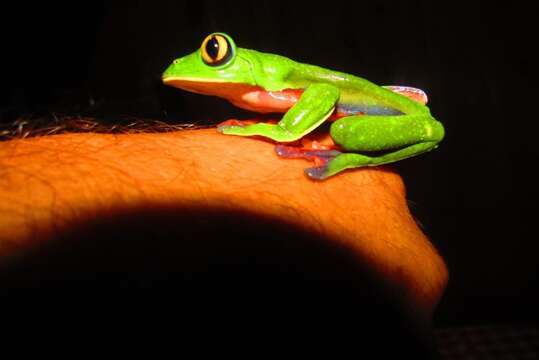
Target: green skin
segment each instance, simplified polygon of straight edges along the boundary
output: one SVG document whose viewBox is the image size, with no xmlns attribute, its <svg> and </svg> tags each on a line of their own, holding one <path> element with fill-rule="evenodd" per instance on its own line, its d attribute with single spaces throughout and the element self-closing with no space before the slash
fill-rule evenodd
<svg viewBox="0 0 539 360">
<path fill-rule="evenodd" d="M 223 134 L 242 136 L 262 136 L 280 143 L 293 142 L 307 135 L 325 121 L 339 108 L 356 109 L 360 115 L 345 116 L 333 122 L 329 134 L 342 151 L 330 150 L 301 150 L 302 157 L 311 158 L 315 157 L 322 161 L 322 166 L 308 168 L 305 172 L 312 179 L 321 180 L 347 169 L 368 166 L 377 166 L 402 160 L 434 149 L 444 136 L 444 129 L 441 123 L 434 119 L 426 106 L 405 96 L 356 76 L 296 62 L 285 57 L 236 47 L 232 39 L 227 34 L 215 33 L 227 39 L 230 52 L 225 62 L 216 65 L 205 62 L 202 55 L 202 48 L 187 56 L 177 59 L 167 68 L 162 77 L 165 84 L 198 93 L 222 97 L 243 108 L 262 112 L 285 111 L 284 117 L 276 124 L 259 123 L 246 126 L 239 124 L 221 126 L 217 129 Z M 287 109 L 273 109 L 248 101 L 245 95 L 254 89 L 271 92 L 277 92 L 288 89 L 302 89 L 303 93 L 295 104 Z M 277 154 L 287 157 L 298 157 L 297 152 L 291 152 L 289 146 L 277 146 Z"/>
</svg>

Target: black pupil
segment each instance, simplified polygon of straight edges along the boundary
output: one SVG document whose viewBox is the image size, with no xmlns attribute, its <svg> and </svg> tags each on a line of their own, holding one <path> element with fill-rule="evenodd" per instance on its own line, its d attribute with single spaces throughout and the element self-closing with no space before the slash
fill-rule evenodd
<svg viewBox="0 0 539 360">
<path fill-rule="evenodd" d="M 217 58 L 219 51 L 219 44 L 218 40 L 214 37 L 212 37 L 207 43 L 206 47 L 206 51 L 210 58 L 215 59 L 213 60 L 217 59 Z"/>
</svg>

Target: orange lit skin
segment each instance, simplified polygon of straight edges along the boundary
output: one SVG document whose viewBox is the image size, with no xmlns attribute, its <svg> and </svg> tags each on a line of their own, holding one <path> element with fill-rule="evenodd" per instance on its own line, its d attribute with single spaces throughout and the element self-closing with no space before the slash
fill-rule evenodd
<svg viewBox="0 0 539 360">
<path fill-rule="evenodd" d="M 212 129 L 153 134 L 146 133 L 120 135 L 98 134 L 67 134 L 15 140 L 0 143 L 0 256 L 5 257 L 49 239 L 76 220 L 87 217 L 104 216 L 115 207 L 146 207 L 158 204 L 177 204 L 199 206 L 219 206 L 273 216 L 320 234 L 329 241 L 337 242 L 346 246 L 364 263 L 400 294 L 406 303 L 428 320 L 445 289 L 448 274 L 444 262 L 413 220 L 406 203 L 403 183 L 400 176 L 384 167 L 345 172 L 325 182 L 311 181 L 302 174 L 306 163 L 303 159 L 283 160 L 276 156 L 271 142 L 231 136 L 223 136 Z"/>
</svg>

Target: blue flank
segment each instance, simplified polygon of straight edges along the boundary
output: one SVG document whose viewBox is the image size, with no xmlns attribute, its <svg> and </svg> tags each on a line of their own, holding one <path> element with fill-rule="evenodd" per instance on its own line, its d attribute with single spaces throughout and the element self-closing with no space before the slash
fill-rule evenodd
<svg viewBox="0 0 539 360">
<path fill-rule="evenodd" d="M 401 115 L 405 114 L 398 110 L 389 107 L 368 105 L 346 104 L 337 104 L 337 110 L 339 113 L 353 115 L 361 113 L 368 115 Z"/>
</svg>

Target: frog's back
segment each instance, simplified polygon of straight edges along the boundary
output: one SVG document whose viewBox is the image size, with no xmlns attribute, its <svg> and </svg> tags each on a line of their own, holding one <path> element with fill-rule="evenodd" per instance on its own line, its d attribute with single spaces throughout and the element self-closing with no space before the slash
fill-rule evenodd
<svg viewBox="0 0 539 360">
<path fill-rule="evenodd" d="M 357 76 L 312 65 L 298 63 L 296 69 L 290 74 L 290 78 L 295 83 L 300 84 L 305 87 L 312 83 L 323 82 L 337 86 L 341 92 L 341 96 L 338 105 L 338 110 L 342 113 L 347 114 L 360 113 L 374 115 L 394 115 L 429 112 L 427 107 L 407 97 L 386 88 L 377 85 L 363 78 Z"/>
</svg>

